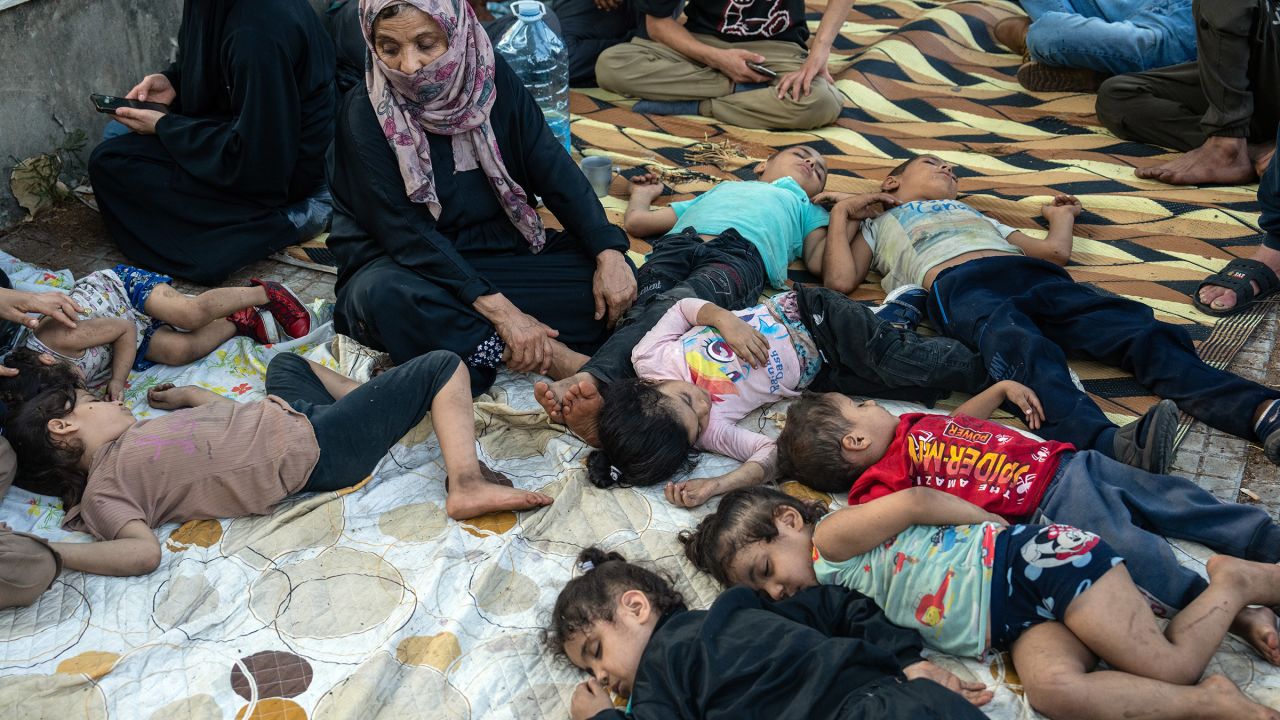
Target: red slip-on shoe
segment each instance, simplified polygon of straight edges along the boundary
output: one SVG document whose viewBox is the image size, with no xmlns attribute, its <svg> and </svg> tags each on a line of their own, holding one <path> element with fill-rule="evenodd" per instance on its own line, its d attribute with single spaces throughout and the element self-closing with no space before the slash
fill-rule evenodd
<svg viewBox="0 0 1280 720">
<path fill-rule="evenodd" d="M 226 318 L 232 322 L 236 329 L 236 335 L 248 337 L 261 344 L 273 344 L 279 341 L 279 332 L 275 322 L 264 319 L 255 307 L 249 307 L 236 311 Z"/>
<path fill-rule="evenodd" d="M 281 283 L 252 278 L 249 284 L 263 287 L 269 299 L 264 308 L 269 311 L 285 335 L 295 339 L 308 335 L 312 328 L 311 315 L 299 297 Z"/>
</svg>

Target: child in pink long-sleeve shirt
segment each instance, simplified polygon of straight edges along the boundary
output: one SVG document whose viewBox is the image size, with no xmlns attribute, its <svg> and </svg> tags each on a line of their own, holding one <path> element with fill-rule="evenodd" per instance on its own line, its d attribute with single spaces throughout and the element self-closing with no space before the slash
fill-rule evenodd
<svg viewBox="0 0 1280 720">
<path fill-rule="evenodd" d="M 733 313 L 701 299 L 683 299 L 673 306 L 633 350 L 632 360 L 638 379 L 610 383 L 604 390 L 599 430 L 602 449 L 588 456 L 589 478 L 598 487 L 653 485 L 693 466 L 692 448 L 723 454 L 744 463 L 726 475 L 668 485 L 666 493 L 670 502 L 690 508 L 728 490 L 760 483 L 773 477 L 776 451 L 773 440 L 735 424 L 757 407 L 798 394 L 806 388 L 931 403 L 953 390 L 975 393 L 988 383 L 980 357 L 951 339 L 923 337 L 878 318 L 870 309 L 836 292 L 821 288 L 804 288 L 777 296 L 750 308 Z"/>
</svg>

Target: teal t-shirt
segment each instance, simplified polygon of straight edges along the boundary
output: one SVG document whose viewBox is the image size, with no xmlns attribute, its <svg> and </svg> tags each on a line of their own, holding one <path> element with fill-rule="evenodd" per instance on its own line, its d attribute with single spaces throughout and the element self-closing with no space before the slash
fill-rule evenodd
<svg viewBox="0 0 1280 720">
<path fill-rule="evenodd" d="M 694 199 L 670 204 L 676 215 L 675 231 L 692 226 L 701 234 L 717 235 L 731 228 L 753 244 L 761 254 L 770 284 L 776 288 L 784 288 L 788 264 L 802 255 L 804 239 L 811 231 L 829 225 L 829 213 L 813 203 L 793 178 L 785 177 L 769 183 L 759 181 L 723 182 Z"/>
</svg>

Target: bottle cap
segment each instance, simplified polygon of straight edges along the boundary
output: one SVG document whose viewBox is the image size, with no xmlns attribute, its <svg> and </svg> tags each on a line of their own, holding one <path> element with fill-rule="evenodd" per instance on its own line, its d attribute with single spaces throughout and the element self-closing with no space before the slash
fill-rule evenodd
<svg viewBox="0 0 1280 720">
<path fill-rule="evenodd" d="M 511 3 L 511 9 L 522 22 L 534 22 L 544 17 L 546 11 L 543 3 L 537 0 L 518 0 L 515 2 Z"/>
</svg>

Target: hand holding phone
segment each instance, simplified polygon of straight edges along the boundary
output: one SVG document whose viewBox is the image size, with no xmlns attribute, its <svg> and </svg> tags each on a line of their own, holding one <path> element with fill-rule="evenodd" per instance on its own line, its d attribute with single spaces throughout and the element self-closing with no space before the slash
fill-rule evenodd
<svg viewBox="0 0 1280 720">
<path fill-rule="evenodd" d="M 123 97 L 98 94 L 92 94 L 90 98 L 99 113 L 114 114 L 117 109 L 124 107 L 156 111 L 168 114 L 169 106 L 161 103 L 147 102 L 128 99 Z"/>
<path fill-rule="evenodd" d="M 745 63 L 748 68 L 762 75 L 764 75 L 770 78 L 777 78 L 779 73 L 761 64 L 749 61 Z"/>
</svg>

